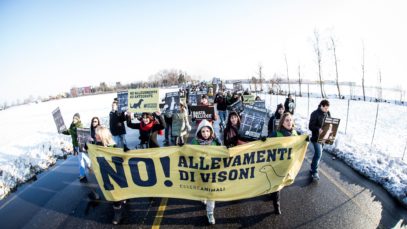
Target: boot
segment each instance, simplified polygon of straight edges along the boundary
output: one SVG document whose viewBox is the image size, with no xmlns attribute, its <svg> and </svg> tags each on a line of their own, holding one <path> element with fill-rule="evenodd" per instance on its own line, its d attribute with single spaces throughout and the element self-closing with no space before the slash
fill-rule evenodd
<svg viewBox="0 0 407 229">
<path fill-rule="evenodd" d="M 274 207 L 274 214 L 279 215 L 283 214 L 282 213 L 280 207 L 280 203 L 279 202 L 275 202 L 273 203 Z"/>
<path fill-rule="evenodd" d="M 121 207 L 119 208 L 115 208 L 114 206 L 113 211 L 114 209 L 114 214 L 112 222 L 112 224 L 116 225 L 119 224 L 122 218 L 122 211 Z"/>
</svg>

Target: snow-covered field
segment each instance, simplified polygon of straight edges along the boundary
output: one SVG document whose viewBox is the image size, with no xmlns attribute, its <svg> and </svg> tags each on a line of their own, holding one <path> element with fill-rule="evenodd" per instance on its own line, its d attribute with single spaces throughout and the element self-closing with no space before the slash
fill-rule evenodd
<svg viewBox="0 0 407 229">
<path fill-rule="evenodd" d="M 74 113 L 79 112 L 84 126 L 89 126 L 91 118 L 95 116 L 101 117 L 102 123 L 108 126 L 108 117 L 111 107 L 111 103 L 116 94 L 98 95 L 52 101 L 44 103 L 32 104 L 15 107 L 0 112 L 0 125 L 3 129 L 0 140 L 0 198 L 4 198 L 15 186 L 28 180 L 35 174 L 46 169 L 65 153 L 62 148 L 71 146 L 71 137 L 58 134 L 51 113 L 56 107 L 60 107 L 66 126 L 69 127 Z M 330 99 L 331 105 L 330 110 L 333 117 L 342 119 L 335 145 L 324 148 L 343 160 L 352 167 L 369 178 L 384 186 L 388 191 L 407 207 L 407 155 L 402 162 L 402 157 L 406 146 L 407 132 L 407 107 L 392 104 L 380 103 L 376 130 L 373 142 L 371 145 L 376 115 L 377 103 L 350 101 L 349 118 L 347 121 L 347 113 L 348 101 L 344 100 Z M 309 115 L 318 105 L 321 99 L 302 97 L 296 97 L 297 108 L 295 114 L 295 121 L 298 128 L 307 131 Z M 278 103 L 283 103 L 286 97 L 263 94 L 258 94 L 265 100 L 268 107 L 273 111 Z M 167 92 L 176 90 L 176 88 L 160 90 L 161 98 Z M 345 130 L 346 122 L 348 121 L 346 135 Z"/>
</svg>

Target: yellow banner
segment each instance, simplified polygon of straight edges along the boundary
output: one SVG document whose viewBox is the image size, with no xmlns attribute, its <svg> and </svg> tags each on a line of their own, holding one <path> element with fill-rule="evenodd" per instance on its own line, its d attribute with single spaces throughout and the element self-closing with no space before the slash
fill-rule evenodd
<svg viewBox="0 0 407 229">
<path fill-rule="evenodd" d="M 129 89 L 128 92 L 128 105 L 129 111 L 136 113 L 148 112 L 152 112 L 159 111 L 159 89 L 157 88 L 144 88 L 142 89 Z"/>
<path fill-rule="evenodd" d="M 292 137 L 268 138 L 266 142 L 256 141 L 228 149 L 222 146 L 210 146 L 188 145 L 159 148 L 135 150 L 124 153 L 122 149 L 102 147 L 89 144 L 88 152 L 92 162 L 92 167 L 100 187 L 107 200 L 114 201 L 140 197 L 161 197 L 200 200 L 207 199 L 225 201 L 249 198 L 277 191 L 288 185 L 292 184 L 302 165 L 308 144 L 305 140 L 306 136 L 296 136 Z"/>
</svg>

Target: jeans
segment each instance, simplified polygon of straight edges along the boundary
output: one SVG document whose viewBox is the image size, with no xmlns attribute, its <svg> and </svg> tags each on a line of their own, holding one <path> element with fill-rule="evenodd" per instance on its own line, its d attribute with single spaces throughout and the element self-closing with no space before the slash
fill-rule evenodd
<svg viewBox="0 0 407 229">
<path fill-rule="evenodd" d="M 165 128 L 165 141 L 167 141 L 169 143 L 171 139 L 172 133 L 171 135 L 172 128 L 172 124 L 167 124 Z"/>
<path fill-rule="evenodd" d="M 84 153 L 79 151 L 79 147 L 74 147 L 76 151 L 77 149 L 78 154 L 79 170 L 79 176 L 82 177 L 86 175 L 86 167 L 90 167 L 91 166 L 91 162 L 88 156 Z"/>
<path fill-rule="evenodd" d="M 219 109 L 218 113 L 220 118 L 220 126 L 221 124 L 224 129 L 225 127 L 226 115 L 226 111 L 220 111 Z"/>
<path fill-rule="evenodd" d="M 115 141 L 117 149 L 118 148 L 123 148 L 124 146 L 124 144 L 126 144 L 125 134 L 121 134 L 123 135 L 119 135 L 113 136 L 113 140 Z"/>
<path fill-rule="evenodd" d="M 213 200 L 207 200 L 206 205 L 206 211 L 209 213 L 213 213 L 214 211 L 215 205 L 215 201 Z"/>
<path fill-rule="evenodd" d="M 314 154 L 311 165 L 311 173 L 313 174 L 318 173 L 318 166 L 320 161 L 322 157 L 322 153 L 323 147 L 320 143 L 316 142 L 311 142 L 314 148 Z"/>
</svg>

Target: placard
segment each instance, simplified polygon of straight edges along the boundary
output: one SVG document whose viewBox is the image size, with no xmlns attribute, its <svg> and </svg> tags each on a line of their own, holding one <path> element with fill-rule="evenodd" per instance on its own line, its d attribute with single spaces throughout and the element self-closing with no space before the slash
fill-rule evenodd
<svg viewBox="0 0 407 229">
<path fill-rule="evenodd" d="M 264 123 L 265 125 L 265 119 L 267 115 L 267 109 L 255 107 L 251 105 L 245 105 L 244 110 L 241 114 L 241 125 L 239 130 L 239 134 L 245 138 L 250 139 L 259 139 L 262 134 Z"/>
<path fill-rule="evenodd" d="M 258 101 L 254 101 L 253 106 L 261 108 L 266 108 L 265 101 L 263 100 L 256 100 Z"/>
<path fill-rule="evenodd" d="M 215 110 L 213 106 L 191 106 L 190 109 L 192 116 L 193 119 L 197 120 L 201 120 L 205 119 L 210 120 L 214 120 Z"/>
<path fill-rule="evenodd" d="M 77 134 L 79 147 L 81 151 L 84 151 L 84 148 L 85 144 L 91 140 L 91 137 L 90 128 L 77 128 Z"/>
<path fill-rule="evenodd" d="M 244 106 L 242 101 L 240 100 L 238 100 L 232 104 L 228 106 L 227 107 L 228 110 L 238 112 L 236 113 L 240 113 L 244 110 Z"/>
<path fill-rule="evenodd" d="M 128 90 L 128 101 L 129 111 L 136 113 L 148 112 L 151 113 L 159 110 L 159 89 L 157 88 L 145 88 L 143 89 L 134 89 Z"/>
<path fill-rule="evenodd" d="M 340 119 L 335 118 L 331 118 L 327 117 L 324 121 L 322 127 L 322 131 L 318 138 L 318 142 L 324 144 L 332 145 L 334 143 L 336 136 L 337 131 L 339 126 L 340 120 Z"/>
<path fill-rule="evenodd" d="M 243 95 L 243 103 L 246 104 L 250 104 L 252 105 L 254 103 L 255 99 L 255 95 Z"/>
<path fill-rule="evenodd" d="M 119 91 L 118 93 L 117 91 L 118 105 L 118 110 L 119 112 L 123 112 L 127 111 L 128 107 L 128 91 Z"/>
<path fill-rule="evenodd" d="M 180 99 L 179 92 L 168 92 L 170 93 L 166 93 L 165 100 L 165 104 L 163 108 L 163 112 L 175 112 L 179 111 L 179 107 Z"/>
<path fill-rule="evenodd" d="M 62 133 L 62 132 L 67 130 L 62 116 L 59 107 L 58 107 L 53 111 L 52 112 L 52 116 L 53 114 L 54 121 L 56 125 L 58 133 Z"/>
<path fill-rule="evenodd" d="M 234 82 L 233 85 L 233 90 L 236 91 L 243 91 L 243 87 L 241 81 L 237 81 L 239 82 Z"/>
</svg>

